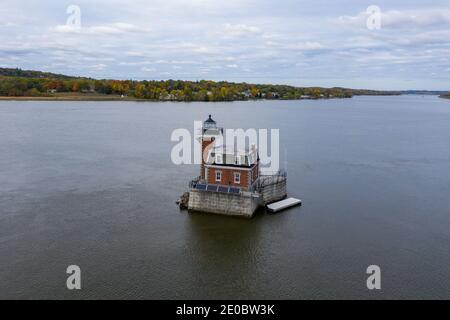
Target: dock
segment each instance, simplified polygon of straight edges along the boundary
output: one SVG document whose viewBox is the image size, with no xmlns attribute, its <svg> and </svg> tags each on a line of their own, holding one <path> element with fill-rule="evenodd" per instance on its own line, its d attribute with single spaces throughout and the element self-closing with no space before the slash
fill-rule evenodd
<svg viewBox="0 0 450 320">
<path fill-rule="evenodd" d="M 267 205 L 267 209 L 271 212 L 278 212 L 285 209 L 298 205 L 301 205 L 302 201 L 299 199 L 293 198 L 290 198 L 283 200 Z"/>
</svg>

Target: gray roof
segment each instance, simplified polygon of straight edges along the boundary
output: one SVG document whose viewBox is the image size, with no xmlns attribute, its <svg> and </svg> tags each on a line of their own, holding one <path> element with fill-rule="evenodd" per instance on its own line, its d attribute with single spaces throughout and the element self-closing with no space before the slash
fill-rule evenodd
<svg viewBox="0 0 450 320">
<path fill-rule="evenodd" d="M 209 115 L 209 117 L 204 123 L 212 124 L 216 124 L 216 123 L 211 117 L 211 115 Z"/>
</svg>

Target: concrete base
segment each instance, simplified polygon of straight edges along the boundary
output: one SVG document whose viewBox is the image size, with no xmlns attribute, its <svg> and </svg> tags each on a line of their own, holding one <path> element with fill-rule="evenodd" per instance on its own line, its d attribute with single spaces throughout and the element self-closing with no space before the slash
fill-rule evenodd
<svg viewBox="0 0 450 320">
<path fill-rule="evenodd" d="M 237 216 L 251 218 L 261 203 L 259 197 L 254 194 L 246 193 L 239 195 L 221 193 L 215 192 L 200 191 L 193 189 L 195 190 L 190 190 L 189 195 L 188 210 L 193 211 L 213 213 L 233 216 Z"/>
<path fill-rule="evenodd" d="M 235 194 L 204 191 L 193 189 L 189 190 L 189 198 L 187 206 L 189 211 L 203 212 L 251 218 L 259 206 L 264 206 L 270 203 L 283 199 L 287 196 L 286 177 L 281 178 L 276 176 L 270 177 L 264 179 L 264 184 L 259 187 L 257 192 L 243 192 L 240 194 Z"/>
</svg>

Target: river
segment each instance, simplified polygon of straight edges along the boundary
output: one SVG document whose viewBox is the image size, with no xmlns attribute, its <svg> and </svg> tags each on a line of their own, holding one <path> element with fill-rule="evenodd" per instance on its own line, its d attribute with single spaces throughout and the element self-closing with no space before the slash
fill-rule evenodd
<svg viewBox="0 0 450 320">
<path fill-rule="evenodd" d="M 433 96 L 406 95 L 379 97 L 362 96 L 349 99 L 324 100 L 236 102 L 229 103 L 0 101 L 0 299 L 107 299 L 327 299 L 450 298 L 450 101 Z M 198 174 L 198 165 L 173 165 L 170 156 L 174 143 L 169 139 L 173 130 L 179 128 L 193 129 L 193 120 L 204 120 L 210 113 L 220 126 L 231 128 L 279 128 L 281 165 L 288 171 L 288 195 L 302 199 L 304 205 L 273 215 L 260 212 L 251 220 L 211 215 L 181 213 L 174 202 L 187 188 L 189 180 Z M 66 267 L 74 264 L 81 268 L 82 289 L 70 291 L 66 287 Z M 381 267 L 381 290 L 368 290 L 366 269 L 370 264 Z"/>
</svg>

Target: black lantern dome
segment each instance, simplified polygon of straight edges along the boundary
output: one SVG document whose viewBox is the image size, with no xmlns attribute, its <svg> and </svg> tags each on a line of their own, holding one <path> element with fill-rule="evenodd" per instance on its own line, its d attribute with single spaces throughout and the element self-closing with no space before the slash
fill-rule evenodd
<svg viewBox="0 0 450 320">
<path fill-rule="evenodd" d="M 205 121 L 204 121 L 203 125 L 203 129 L 207 130 L 210 129 L 216 128 L 216 123 L 211 117 L 211 115 L 209 115 L 209 118 Z"/>
</svg>

